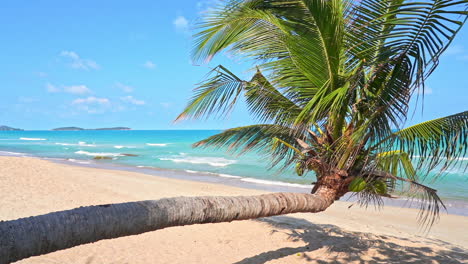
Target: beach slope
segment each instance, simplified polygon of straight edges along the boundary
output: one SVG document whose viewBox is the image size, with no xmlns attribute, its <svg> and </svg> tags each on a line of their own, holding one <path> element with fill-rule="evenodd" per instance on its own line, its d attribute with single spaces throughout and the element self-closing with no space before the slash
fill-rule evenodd
<svg viewBox="0 0 468 264">
<path fill-rule="evenodd" d="M 325 212 L 317 214 L 297 214 L 228 223 L 208 224 L 169 228 L 134 236 L 102 241 L 24 260 L 18 263 L 330 263 L 464 263 L 468 258 L 468 237 L 466 233 L 468 226 L 468 217 L 443 214 L 427 236 L 419 227 L 416 220 L 418 210 L 395 207 L 386 207 L 379 211 L 361 208 L 348 202 L 337 202 Z M 144 200 L 180 196 L 219 195 L 252 195 L 266 192 L 212 184 L 171 179 L 124 171 L 96 169 L 59 164 L 33 158 L 0 157 L 0 220 L 9 220 L 83 206 Z"/>
</svg>

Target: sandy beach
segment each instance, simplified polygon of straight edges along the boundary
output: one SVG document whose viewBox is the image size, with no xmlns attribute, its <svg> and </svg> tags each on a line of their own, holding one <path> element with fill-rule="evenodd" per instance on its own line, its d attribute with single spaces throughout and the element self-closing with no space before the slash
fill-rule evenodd
<svg viewBox="0 0 468 264">
<path fill-rule="evenodd" d="M 325 212 L 317 214 L 297 214 L 228 223 L 210 224 L 168 228 L 135 236 L 106 240 L 24 260 L 17 263 L 467 263 L 468 257 L 468 217 L 443 214 L 428 234 L 420 230 L 416 219 L 418 210 L 386 206 L 381 210 L 359 208 L 356 204 L 350 208 L 351 203 L 338 201 Z M 252 195 L 266 192 L 214 184 L 171 179 L 131 172 L 80 167 L 54 163 L 34 158 L 0 157 L 0 220 L 10 220 L 89 205 L 156 199 L 165 197 L 211 195 Z"/>
</svg>

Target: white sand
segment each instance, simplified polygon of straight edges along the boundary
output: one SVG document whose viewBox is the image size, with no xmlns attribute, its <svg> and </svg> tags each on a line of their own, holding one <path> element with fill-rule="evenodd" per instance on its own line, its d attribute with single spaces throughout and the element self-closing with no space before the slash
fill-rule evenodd
<svg viewBox="0 0 468 264">
<path fill-rule="evenodd" d="M 102 241 L 24 260 L 19 263 L 330 263 L 468 263 L 468 217 L 444 214 L 427 236 L 419 230 L 416 218 L 417 210 L 393 207 L 385 207 L 382 211 L 368 210 L 354 206 L 348 210 L 349 202 L 337 202 L 325 212 L 317 214 L 297 214 L 228 223 L 208 224 L 169 228 L 134 236 Z M 0 220 L 8 220 L 89 205 L 156 199 L 164 197 L 208 195 L 249 195 L 264 193 L 259 191 L 205 183 L 177 180 L 130 172 L 87 168 L 59 164 L 32 158 L 0 157 Z"/>
</svg>

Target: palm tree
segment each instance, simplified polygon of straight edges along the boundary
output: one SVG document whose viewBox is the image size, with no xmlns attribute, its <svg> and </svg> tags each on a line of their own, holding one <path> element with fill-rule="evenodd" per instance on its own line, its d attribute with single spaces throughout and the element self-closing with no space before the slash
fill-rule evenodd
<svg viewBox="0 0 468 264">
<path fill-rule="evenodd" d="M 321 212 L 347 192 L 353 192 L 364 205 L 370 202 L 382 203 L 382 197 L 389 197 L 398 190 L 414 197 L 422 199 L 420 219 L 423 224 L 431 225 L 443 204 L 435 190 L 421 183 L 430 171 L 437 170 L 441 172 L 457 164 L 458 158 L 466 153 L 468 133 L 468 111 L 404 128 L 412 95 L 424 93 L 424 82 L 437 66 L 439 58 L 460 29 L 467 17 L 468 0 L 436 0 L 420 2 L 399 0 L 365 0 L 359 1 L 337 0 L 230 0 L 211 11 L 200 24 L 195 36 L 194 61 L 207 62 L 222 50 L 256 63 L 256 72 L 250 80 L 243 80 L 221 65 L 211 70 L 211 75 L 196 88 L 194 96 L 178 119 L 199 118 L 215 115 L 223 117 L 229 113 L 241 96 L 245 97 L 249 109 L 261 124 L 230 129 L 196 143 L 197 147 L 227 147 L 235 153 L 257 151 L 271 156 L 272 164 L 282 169 L 294 168 L 299 176 L 312 170 L 317 178 L 311 194 L 279 193 L 242 197 L 215 197 L 177 198 L 87 207 L 0 223 L 0 263 L 3 263 L 99 240 L 141 233 L 171 226 L 231 221 L 298 212 Z"/>
</svg>

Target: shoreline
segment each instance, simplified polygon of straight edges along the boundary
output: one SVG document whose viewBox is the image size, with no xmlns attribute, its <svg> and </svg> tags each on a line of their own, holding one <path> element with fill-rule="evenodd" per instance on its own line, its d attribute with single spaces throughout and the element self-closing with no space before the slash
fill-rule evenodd
<svg viewBox="0 0 468 264">
<path fill-rule="evenodd" d="M 300 263 L 307 262 L 372 263 L 376 262 L 395 263 L 461 263 L 468 258 L 468 238 L 465 234 L 468 223 L 468 216 L 442 215 L 429 232 L 417 223 L 418 210 L 388 206 L 379 211 L 356 207 L 345 201 L 338 201 L 322 213 L 301 213 L 224 223 L 195 225 L 167 228 L 138 235 L 105 240 L 23 260 L 18 263 L 214 263 L 255 263 Z M 85 206 L 157 199 L 181 196 L 218 196 L 257 195 L 267 192 L 224 185 L 169 178 L 121 170 L 113 170 L 63 164 L 30 157 L 0 157 L 0 220 L 10 220 Z"/>
<path fill-rule="evenodd" d="M 133 172 L 160 177 L 198 182 L 219 184 L 233 187 L 272 192 L 294 192 L 305 193 L 310 191 L 314 185 L 305 185 L 272 180 L 265 180 L 241 176 L 237 176 L 217 173 L 176 169 L 169 169 L 144 166 L 133 166 L 124 164 L 112 163 L 103 163 L 90 160 L 83 160 L 60 158 L 52 158 L 36 156 L 28 153 L 15 153 L 11 156 L 2 154 L 8 151 L 0 151 L 0 157 L 29 157 L 53 162 L 59 164 L 64 164 L 72 166 Z M 468 216 L 468 202 L 460 200 L 451 200 L 442 198 L 448 210 L 441 210 L 441 215 L 446 214 L 455 215 Z M 389 206 L 401 208 L 405 208 L 418 209 L 420 204 L 417 200 L 411 200 L 404 197 L 400 197 L 395 199 L 383 198 L 384 203 L 383 207 Z M 348 193 L 339 201 L 352 202 L 356 202 L 356 198 Z M 368 207 L 375 207 L 371 205 Z"/>
<path fill-rule="evenodd" d="M 0 157 L 30 157 L 53 162 L 59 164 L 64 164 L 72 166 L 133 172 L 172 179 L 186 180 L 191 181 L 198 182 L 219 184 L 233 187 L 272 192 L 291 192 L 308 193 L 313 187 L 313 185 L 308 185 L 284 182 L 280 181 L 258 179 L 244 176 L 240 176 L 217 173 L 176 169 L 169 169 L 146 166 L 136 166 L 114 163 L 107 163 L 97 162 L 93 160 L 84 160 L 60 158 L 54 158 L 35 156 L 28 153 L 21 153 L 4 151 L 0 151 Z M 468 202 L 461 200 L 448 199 L 442 198 L 447 210 L 441 210 L 441 215 L 446 214 L 455 215 L 468 216 Z M 394 198 L 396 199 L 383 198 L 384 204 L 382 207 L 393 206 L 391 207 L 418 209 L 420 204 L 419 201 L 403 197 Z M 339 201 L 352 202 L 358 201 L 353 195 L 348 193 Z M 368 206 L 373 208 L 373 205 Z"/>
</svg>

